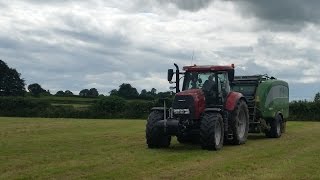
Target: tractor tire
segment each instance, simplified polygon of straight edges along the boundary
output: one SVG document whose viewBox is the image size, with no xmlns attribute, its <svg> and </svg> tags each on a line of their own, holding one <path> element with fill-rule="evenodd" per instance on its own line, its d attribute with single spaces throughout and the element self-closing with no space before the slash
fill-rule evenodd
<svg viewBox="0 0 320 180">
<path fill-rule="evenodd" d="M 274 119 L 269 120 L 269 122 L 268 122 L 271 128 L 270 129 L 270 130 L 265 133 L 268 138 L 280 138 L 282 133 L 281 129 L 282 123 L 282 117 L 278 114 L 277 114 Z"/>
<path fill-rule="evenodd" d="M 248 107 L 245 101 L 244 100 L 240 100 L 237 104 L 231 115 L 231 120 L 229 123 L 230 127 L 231 125 L 232 134 L 232 138 L 228 143 L 235 145 L 237 145 L 244 144 L 247 140 L 248 135 L 249 131 L 249 114 Z"/>
<path fill-rule="evenodd" d="M 209 112 L 204 114 L 201 121 L 200 130 L 200 141 L 202 149 L 213 150 L 219 150 L 223 147 L 224 137 L 224 127 L 222 115 L 218 113 Z"/>
<path fill-rule="evenodd" d="M 157 111 L 152 111 L 149 116 L 147 121 L 146 128 L 146 141 L 149 149 L 150 148 L 164 148 L 169 147 L 171 140 L 171 136 L 165 135 L 164 130 L 160 128 L 155 126 L 156 122 L 163 120 L 164 114 L 163 112 Z"/>
</svg>

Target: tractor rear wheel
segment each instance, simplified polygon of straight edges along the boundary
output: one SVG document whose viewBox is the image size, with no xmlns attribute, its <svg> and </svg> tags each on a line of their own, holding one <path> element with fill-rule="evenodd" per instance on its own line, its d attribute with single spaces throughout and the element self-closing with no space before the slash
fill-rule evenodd
<svg viewBox="0 0 320 180">
<path fill-rule="evenodd" d="M 164 113 L 159 111 L 152 111 L 149 116 L 147 121 L 146 130 L 146 140 L 149 148 L 164 148 L 169 147 L 171 140 L 171 136 L 166 135 L 164 132 L 164 130 L 156 126 L 155 125 L 157 121 L 163 120 L 164 116 Z"/>
<path fill-rule="evenodd" d="M 270 138 L 277 138 L 281 137 L 282 132 L 281 130 L 282 122 L 282 118 L 278 113 L 273 120 L 272 118 L 268 123 L 269 123 L 271 128 L 270 129 L 270 130 L 266 132 L 266 136 Z"/>
<path fill-rule="evenodd" d="M 202 149 L 213 150 L 219 150 L 223 147 L 224 135 L 224 128 L 223 119 L 221 115 L 222 114 L 210 112 L 204 114 L 202 120 L 201 119 L 200 132 L 200 140 L 202 148 Z"/>
<path fill-rule="evenodd" d="M 249 114 L 248 107 L 245 101 L 244 100 L 240 100 L 232 113 L 230 125 L 232 130 L 232 141 L 231 139 L 230 143 L 236 145 L 244 144 L 247 140 L 249 129 Z"/>
</svg>

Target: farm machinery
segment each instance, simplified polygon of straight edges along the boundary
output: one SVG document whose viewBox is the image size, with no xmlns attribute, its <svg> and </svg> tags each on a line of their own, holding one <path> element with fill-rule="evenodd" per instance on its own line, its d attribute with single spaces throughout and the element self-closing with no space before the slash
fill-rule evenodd
<svg viewBox="0 0 320 180">
<path fill-rule="evenodd" d="M 259 133 L 264 132 L 268 137 L 277 138 L 285 131 L 285 120 L 288 116 L 288 102 L 289 88 L 286 82 L 265 76 L 261 75 L 255 76 L 235 76 L 234 65 L 228 66 L 187 66 L 183 67 L 184 72 L 180 72 L 178 65 L 174 63 L 176 70 L 168 69 L 168 80 L 171 84 L 175 84 L 174 88 L 176 93 L 171 107 L 167 107 L 165 101 L 163 107 L 153 107 L 147 121 L 146 130 L 146 140 L 149 148 L 162 148 L 170 146 L 171 136 L 176 136 L 179 143 L 200 143 L 203 149 L 212 150 L 220 150 L 224 144 L 231 144 L 238 145 L 243 144 L 247 141 L 248 133 Z M 184 76 L 183 77 L 182 92 L 180 89 L 180 76 Z M 172 81 L 175 74 L 175 82 Z"/>
</svg>

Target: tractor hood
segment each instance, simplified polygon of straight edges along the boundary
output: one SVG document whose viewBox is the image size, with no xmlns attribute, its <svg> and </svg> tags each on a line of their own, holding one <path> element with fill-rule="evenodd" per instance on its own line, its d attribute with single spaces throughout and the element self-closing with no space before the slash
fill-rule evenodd
<svg viewBox="0 0 320 180">
<path fill-rule="evenodd" d="M 174 109 L 178 109 L 182 111 L 185 111 L 187 108 L 190 112 L 190 119 L 200 119 L 200 116 L 202 112 L 203 114 L 206 105 L 205 102 L 205 96 L 202 90 L 198 89 L 189 89 L 191 90 L 187 90 L 177 93 L 176 95 L 173 103 L 173 107 Z"/>
<path fill-rule="evenodd" d="M 188 95 L 193 97 L 195 99 L 200 97 L 204 97 L 204 92 L 200 89 L 190 89 L 188 90 L 187 90 L 180 92 L 175 95 L 180 96 L 188 96 Z"/>
</svg>

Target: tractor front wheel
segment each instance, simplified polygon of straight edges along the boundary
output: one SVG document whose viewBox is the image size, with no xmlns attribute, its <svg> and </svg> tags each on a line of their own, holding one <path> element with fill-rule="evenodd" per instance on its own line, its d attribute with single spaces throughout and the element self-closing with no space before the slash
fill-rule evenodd
<svg viewBox="0 0 320 180">
<path fill-rule="evenodd" d="M 210 112 L 204 114 L 202 120 L 201 119 L 200 132 L 200 139 L 201 145 L 203 149 L 212 150 L 219 150 L 223 147 L 224 135 L 224 128 L 223 119 L 221 115 L 222 114 Z"/>
<path fill-rule="evenodd" d="M 156 123 L 164 118 L 164 113 L 159 111 L 152 111 L 149 116 L 146 127 L 146 140 L 149 148 L 164 148 L 169 147 L 171 140 L 171 136 L 165 134 L 163 129 L 156 126 Z"/>
</svg>

